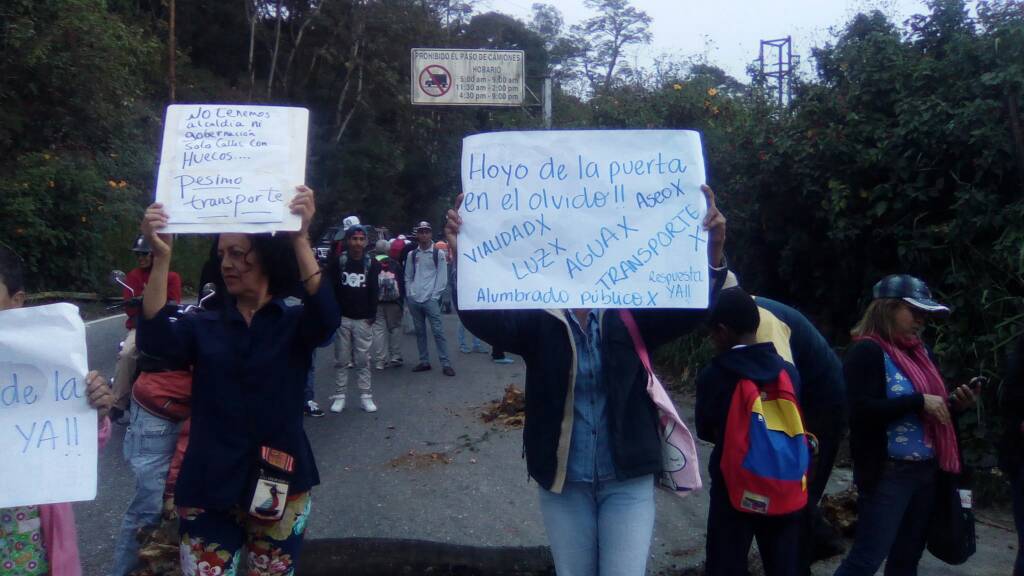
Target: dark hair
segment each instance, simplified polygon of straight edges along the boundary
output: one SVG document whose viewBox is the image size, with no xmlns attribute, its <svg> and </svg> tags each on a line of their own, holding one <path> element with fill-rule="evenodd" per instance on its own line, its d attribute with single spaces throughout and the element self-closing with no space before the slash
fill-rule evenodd
<svg viewBox="0 0 1024 576">
<path fill-rule="evenodd" d="M 344 238 L 346 241 L 356 234 L 361 234 L 364 236 L 368 236 L 367 232 L 365 227 L 361 225 L 353 225 L 344 231 Z"/>
<path fill-rule="evenodd" d="M 247 234 L 251 242 L 251 253 L 259 258 L 264 273 L 268 278 L 268 292 L 275 297 L 286 297 L 296 292 L 299 280 L 298 264 L 290 237 L 285 234 L 258 233 L 260 234 Z M 219 243 L 219 234 L 214 239 L 214 244 L 211 252 L 218 264 L 216 278 L 208 280 L 214 282 L 220 292 L 224 285 L 220 272 L 219 259 L 217 255 L 217 247 Z"/>
<path fill-rule="evenodd" d="M 0 282 L 4 283 L 10 296 L 24 289 L 24 278 L 21 258 L 11 249 L 1 244 L 0 245 Z"/>
<path fill-rule="evenodd" d="M 719 294 L 716 303 L 711 312 L 709 321 L 712 326 L 723 325 L 728 328 L 737 335 L 753 334 L 758 330 L 760 319 L 758 309 L 754 299 L 740 287 L 733 287 L 722 290 Z"/>
</svg>

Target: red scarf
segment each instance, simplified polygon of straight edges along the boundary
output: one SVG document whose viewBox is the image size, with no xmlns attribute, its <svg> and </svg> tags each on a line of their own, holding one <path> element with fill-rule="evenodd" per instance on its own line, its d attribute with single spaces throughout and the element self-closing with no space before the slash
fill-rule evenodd
<svg viewBox="0 0 1024 576">
<path fill-rule="evenodd" d="M 941 376 L 920 339 L 915 337 L 893 343 L 875 334 L 867 334 L 854 340 L 870 340 L 876 343 L 889 355 L 901 372 L 910 379 L 917 393 L 939 396 L 945 400 L 948 396 L 947 389 Z M 927 414 L 923 414 L 926 438 L 934 446 L 940 468 L 951 473 L 959 473 L 961 468 L 958 446 L 953 423 L 943 424 Z"/>
</svg>

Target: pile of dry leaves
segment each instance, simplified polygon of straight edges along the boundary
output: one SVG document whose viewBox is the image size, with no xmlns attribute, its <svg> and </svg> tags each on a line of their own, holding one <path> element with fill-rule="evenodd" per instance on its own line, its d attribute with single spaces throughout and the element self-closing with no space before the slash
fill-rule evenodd
<svg viewBox="0 0 1024 576">
<path fill-rule="evenodd" d="M 506 388 L 502 399 L 492 402 L 485 406 L 480 418 L 486 423 L 498 422 L 510 428 L 522 428 L 525 422 L 525 393 L 513 384 L 509 384 Z"/>
</svg>

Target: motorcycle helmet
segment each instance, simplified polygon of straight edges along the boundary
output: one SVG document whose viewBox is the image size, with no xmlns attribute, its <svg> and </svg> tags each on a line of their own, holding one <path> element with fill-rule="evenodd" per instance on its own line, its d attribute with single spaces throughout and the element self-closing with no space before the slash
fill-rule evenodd
<svg viewBox="0 0 1024 576">
<path fill-rule="evenodd" d="M 152 250 L 147 238 L 143 235 L 139 235 L 134 242 L 131 251 L 140 254 L 150 254 Z"/>
</svg>

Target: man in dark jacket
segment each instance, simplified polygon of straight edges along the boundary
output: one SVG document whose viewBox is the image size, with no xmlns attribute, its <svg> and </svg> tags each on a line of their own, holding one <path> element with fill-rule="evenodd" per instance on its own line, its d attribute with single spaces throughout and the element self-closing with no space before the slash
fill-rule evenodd
<svg viewBox="0 0 1024 576">
<path fill-rule="evenodd" d="M 1013 575 L 1024 576 L 1024 335 L 1017 339 L 1014 350 L 1010 353 L 1007 372 L 1004 380 L 1001 401 L 1003 424 L 1004 429 L 999 452 L 1001 469 L 1011 478 L 1014 517 L 1018 536 L 1018 550 Z"/>
<path fill-rule="evenodd" d="M 756 342 L 772 342 L 780 356 L 795 367 L 800 376 L 801 384 L 800 400 L 806 429 L 817 438 L 818 452 L 808 491 L 808 505 L 804 512 L 803 526 L 801 572 L 805 576 L 809 576 L 811 563 L 815 560 L 815 550 L 821 550 L 825 557 L 842 553 L 843 549 L 839 534 L 821 517 L 818 503 L 824 493 L 836 458 L 841 440 L 847 429 L 847 402 L 841 362 L 825 338 L 801 312 L 789 306 L 758 295 L 755 299 L 759 313 L 760 321 L 756 337 Z"/>
<path fill-rule="evenodd" d="M 709 576 L 729 576 L 747 573 L 747 558 L 752 539 L 756 537 L 766 576 L 795 576 L 799 573 L 801 514 L 797 513 L 779 516 L 770 516 L 744 512 L 735 509 L 729 497 L 722 468 L 722 456 L 727 422 L 733 395 L 740 380 L 749 379 L 760 386 L 778 379 L 781 371 L 786 371 L 799 398 L 800 377 L 796 369 L 779 355 L 771 342 L 759 343 L 756 336 L 760 322 L 758 308 L 753 299 L 739 287 L 722 290 L 710 316 L 710 334 L 717 353 L 710 364 L 703 369 L 697 379 L 696 424 L 698 437 L 715 445 L 708 464 L 711 481 L 711 499 L 707 529 L 705 573 Z"/>
<path fill-rule="evenodd" d="M 562 310 L 520 309 L 457 311 L 467 329 L 491 345 L 521 356 L 526 364 L 526 417 L 524 445 L 528 473 L 539 485 L 540 506 L 558 573 L 643 575 L 654 525 L 654 475 L 661 472 L 661 450 L 656 409 L 646 390 L 647 376 L 629 333 L 617 311 L 586 309 Z M 706 309 L 652 309 L 631 311 L 649 352 L 695 329 L 706 319 Z M 708 210 L 702 227 L 707 230 L 712 302 L 723 282 L 727 271 L 724 258 L 725 220 L 715 205 L 714 193 L 705 186 Z M 457 207 L 449 212 L 446 233 L 449 247 L 456 253 L 460 218 Z"/>
<path fill-rule="evenodd" d="M 377 316 L 379 265 L 366 251 L 367 236 L 363 226 L 354 225 L 345 230 L 344 241 L 347 249 L 329 262 L 327 277 L 335 288 L 335 294 L 342 315 L 340 328 L 334 343 L 335 356 L 336 394 L 332 396 L 331 412 L 340 413 L 345 408 L 348 377 L 348 363 L 353 362 L 357 375 L 361 407 L 368 412 L 375 412 L 377 408 L 372 398 L 369 353 L 373 341 L 372 326 Z"/>
</svg>

